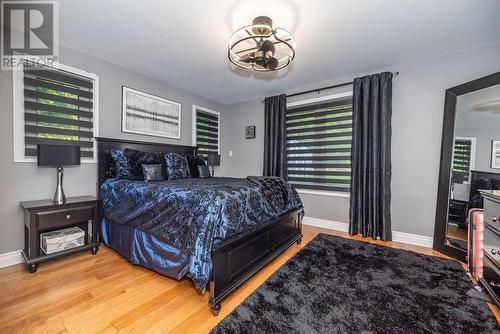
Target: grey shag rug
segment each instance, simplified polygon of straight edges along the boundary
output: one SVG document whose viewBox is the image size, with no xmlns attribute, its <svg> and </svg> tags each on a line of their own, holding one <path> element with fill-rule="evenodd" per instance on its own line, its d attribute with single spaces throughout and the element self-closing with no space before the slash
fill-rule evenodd
<svg viewBox="0 0 500 334">
<path fill-rule="evenodd" d="M 458 262 L 328 235 L 320 234 L 275 273 L 228 316 L 213 329 L 212 333 L 413 333 L 498 333 L 498 326 L 494 316 L 484 301 L 465 295 L 473 285 Z"/>
</svg>

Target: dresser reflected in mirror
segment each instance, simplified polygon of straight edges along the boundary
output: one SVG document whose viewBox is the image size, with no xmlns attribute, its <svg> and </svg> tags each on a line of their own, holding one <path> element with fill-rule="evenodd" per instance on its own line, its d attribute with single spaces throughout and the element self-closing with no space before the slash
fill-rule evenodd
<svg viewBox="0 0 500 334">
<path fill-rule="evenodd" d="M 483 208 L 484 199 L 479 190 L 491 190 L 500 189 L 500 74 L 496 73 L 490 76 L 469 82 L 446 90 L 440 174 L 436 215 L 436 223 L 434 241 L 434 249 L 465 262 L 468 242 L 469 213 L 472 208 Z"/>
</svg>

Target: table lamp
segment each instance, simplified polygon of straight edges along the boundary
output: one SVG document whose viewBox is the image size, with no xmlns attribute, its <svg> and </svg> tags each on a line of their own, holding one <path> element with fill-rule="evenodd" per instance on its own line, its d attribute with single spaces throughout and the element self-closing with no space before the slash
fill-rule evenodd
<svg viewBox="0 0 500 334">
<path fill-rule="evenodd" d="M 207 163 L 211 168 L 212 176 L 214 176 L 214 166 L 219 166 L 220 164 L 220 156 L 218 153 L 212 152 L 214 153 L 208 153 L 207 156 Z"/>
<path fill-rule="evenodd" d="M 37 162 L 38 166 L 51 167 L 57 167 L 57 184 L 55 193 L 52 201 L 57 204 L 62 204 L 66 202 L 66 199 L 63 188 L 63 166 L 71 166 L 80 165 L 80 146 L 66 145 L 38 144 L 37 147 Z"/>
</svg>

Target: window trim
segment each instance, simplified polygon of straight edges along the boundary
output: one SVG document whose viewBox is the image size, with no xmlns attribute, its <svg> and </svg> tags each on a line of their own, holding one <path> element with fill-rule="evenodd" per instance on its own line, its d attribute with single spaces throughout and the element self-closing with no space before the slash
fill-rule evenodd
<svg viewBox="0 0 500 334">
<path fill-rule="evenodd" d="M 30 163 L 37 162 L 36 157 L 25 157 L 25 144 L 24 140 L 25 132 L 24 128 L 25 122 L 24 116 L 25 112 L 24 105 L 24 65 L 21 69 L 12 69 L 13 79 L 13 163 L 19 163 L 28 162 Z M 89 79 L 93 81 L 93 104 L 92 111 L 93 115 L 92 119 L 93 123 L 93 148 L 94 154 L 92 159 L 86 158 L 81 158 L 81 163 L 97 163 L 97 146 L 95 138 L 98 137 L 99 123 L 99 78 L 96 74 L 82 70 L 66 65 L 55 62 L 50 65 L 43 65 L 46 67 L 76 75 Z"/>
<path fill-rule="evenodd" d="M 475 163 L 476 143 L 476 137 L 456 136 L 453 141 L 453 152 L 455 148 L 455 141 L 458 140 L 467 140 L 471 142 L 471 149 L 470 160 L 471 162 L 469 166 L 469 174 L 468 181 L 464 181 L 463 184 L 470 184 L 471 177 L 471 173 L 474 169 L 475 167 Z M 453 170 L 453 163 L 454 157 L 452 154 L 452 172 Z"/>
<path fill-rule="evenodd" d="M 348 192 L 342 192 L 331 190 L 319 190 L 314 189 L 304 188 L 297 187 L 296 190 L 299 194 L 305 194 L 321 196 L 332 197 L 346 198 L 350 198 L 350 191 Z"/>
<path fill-rule="evenodd" d="M 197 110 L 200 110 L 217 116 L 218 118 L 218 127 L 217 131 L 218 137 L 218 150 L 217 152 L 220 156 L 221 152 L 220 146 L 221 142 L 221 121 L 220 112 L 214 110 L 199 106 L 195 105 L 192 105 L 192 145 L 197 147 Z"/>
<path fill-rule="evenodd" d="M 326 102 L 347 97 L 353 97 L 353 89 L 345 92 L 316 97 L 287 103 L 286 108 L 298 107 L 298 106 L 323 102 Z M 296 189 L 299 193 L 333 197 L 350 198 L 351 190 L 344 192 L 333 190 L 322 189 L 304 188 L 297 186 Z"/>
<path fill-rule="evenodd" d="M 307 104 L 314 103 L 324 102 L 336 99 L 338 99 L 351 96 L 352 98 L 353 92 L 352 90 L 346 92 L 334 94 L 323 96 L 292 102 L 287 103 L 286 108 L 290 108 Z"/>
</svg>

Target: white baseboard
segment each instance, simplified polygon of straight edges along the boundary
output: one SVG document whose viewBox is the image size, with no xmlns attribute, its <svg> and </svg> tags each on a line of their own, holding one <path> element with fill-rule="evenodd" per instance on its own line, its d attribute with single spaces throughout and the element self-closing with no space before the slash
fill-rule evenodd
<svg viewBox="0 0 500 334">
<path fill-rule="evenodd" d="M 393 241 L 403 243 L 431 248 L 433 244 L 433 239 L 432 237 L 413 234 L 402 232 L 393 231 L 392 233 Z M 310 217 L 304 217 L 303 224 L 308 225 L 319 227 L 323 228 L 332 229 L 343 232 L 348 232 L 348 228 L 349 224 L 347 223 L 340 222 L 322 219 Z"/>
<path fill-rule="evenodd" d="M 302 223 L 306 225 L 309 225 L 328 229 L 332 229 L 343 232 L 348 232 L 348 223 L 339 222 L 335 221 L 321 219 L 317 218 L 309 217 L 305 216 L 302 222 Z"/>
<path fill-rule="evenodd" d="M 24 261 L 22 256 L 21 254 L 21 250 L 17 250 L 19 251 L 14 251 L 2 254 L 0 254 L 0 268 L 1 268 L 21 263 Z"/>
<path fill-rule="evenodd" d="M 399 242 L 414 245 L 421 246 L 429 248 L 432 248 L 433 244 L 433 237 L 426 236 L 413 234 L 402 232 L 393 231 L 392 234 L 392 240 L 395 242 Z"/>
</svg>

